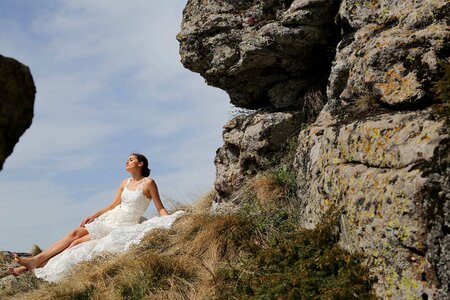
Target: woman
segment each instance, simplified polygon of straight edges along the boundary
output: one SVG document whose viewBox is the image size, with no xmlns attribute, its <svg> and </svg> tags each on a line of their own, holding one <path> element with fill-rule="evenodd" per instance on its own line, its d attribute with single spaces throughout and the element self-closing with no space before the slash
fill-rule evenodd
<svg viewBox="0 0 450 300">
<path fill-rule="evenodd" d="M 23 266 L 16 268 L 9 268 L 8 270 L 12 275 L 16 276 L 28 270 L 32 270 L 44 266 L 48 260 L 66 249 L 87 241 L 101 238 L 106 236 L 115 228 L 137 224 L 148 206 L 151 199 L 152 199 L 160 216 L 165 216 L 169 214 L 162 204 L 155 181 L 149 177 L 150 171 L 148 167 L 148 160 L 144 155 L 137 153 L 131 154 L 126 162 L 126 170 L 131 174 L 131 178 L 122 181 L 113 201 L 110 205 L 88 217 L 84 218 L 79 227 L 38 255 L 28 258 L 24 257 L 20 257 L 14 254 L 15 261 Z"/>
</svg>

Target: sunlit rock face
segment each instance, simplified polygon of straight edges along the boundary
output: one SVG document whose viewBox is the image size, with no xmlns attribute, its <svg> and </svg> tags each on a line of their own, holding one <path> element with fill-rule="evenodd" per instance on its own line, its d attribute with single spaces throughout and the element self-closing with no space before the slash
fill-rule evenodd
<svg viewBox="0 0 450 300">
<path fill-rule="evenodd" d="M 442 0 L 427 0 L 405 1 L 398 0 L 382 1 L 367 1 L 343 0 L 338 15 L 344 26 L 343 30 L 345 35 L 339 44 L 329 80 L 328 97 L 333 102 L 353 103 L 360 97 L 370 97 L 384 105 L 394 108 L 409 109 L 432 104 L 433 99 L 430 93 L 431 83 L 439 78 L 440 72 L 439 62 L 449 58 L 450 46 L 450 30 L 448 25 L 450 21 L 450 2 Z"/>
<path fill-rule="evenodd" d="M 299 191 L 299 196 L 304 196 L 304 226 L 313 226 L 330 206 L 335 205 L 342 209 L 342 244 L 350 249 L 364 252 L 378 279 L 375 288 L 379 297 L 398 299 L 409 298 L 448 299 L 450 276 L 450 207 L 449 128 L 430 106 L 437 102 L 431 86 L 442 77 L 442 62 L 450 62 L 450 3 L 445 1 L 365 1 L 344 0 L 341 4 L 338 17 L 342 25 L 343 38 L 338 44 L 329 79 L 327 92 L 328 102 L 313 126 L 300 134 L 297 160 L 298 176 L 305 184 Z"/>
<path fill-rule="evenodd" d="M 32 76 L 28 67 L 11 58 L 4 57 L 0 55 L 0 170 L 2 169 L 4 161 L 12 152 L 15 145 L 19 140 L 20 137 L 31 124 L 33 116 L 33 109 L 36 90 L 34 84 Z"/>
<path fill-rule="evenodd" d="M 224 144 L 216 154 L 216 189 L 219 194 L 216 204 L 232 202 L 235 191 L 267 164 L 290 134 L 296 134 L 300 127 L 294 166 L 299 189 L 297 197 L 302 206 L 301 221 L 304 227 L 315 227 L 330 208 L 341 211 L 340 229 L 341 245 L 351 251 L 362 251 L 376 281 L 374 288 L 381 299 L 449 299 L 450 293 L 450 128 L 436 111 L 437 101 L 432 87 L 443 75 L 442 63 L 450 61 L 450 2 L 442 0 L 354 0 L 332 1 L 197 1 L 187 2 L 179 36 L 181 57 L 185 67 L 201 74 L 209 84 L 222 88 L 229 93 L 232 103 L 243 108 L 265 108 L 252 114 L 237 116 L 226 125 L 223 133 Z M 326 84 L 326 97 L 315 97 L 318 101 L 306 101 L 312 90 L 323 92 Z"/>
<path fill-rule="evenodd" d="M 298 171 L 298 182 L 302 185 L 297 194 L 301 200 L 303 226 L 311 228 L 317 224 L 330 207 L 338 207 L 341 211 L 341 245 L 349 250 L 365 253 L 372 268 L 379 280 L 375 286 L 378 296 L 385 298 L 401 299 L 407 296 L 413 299 L 425 294 L 434 299 L 438 293 L 446 294 L 437 289 L 438 282 L 448 282 L 450 259 L 449 249 L 450 238 L 446 229 L 450 223 L 450 169 L 448 163 L 450 159 L 449 133 L 444 121 L 435 119 L 432 110 L 383 114 L 344 124 L 333 123 L 323 124 L 317 123 L 300 133 L 295 166 Z"/>
<path fill-rule="evenodd" d="M 207 83 L 227 91 L 233 104 L 240 107 L 254 109 L 269 106 L 280 110 L 287 109 L 300 109 L 304 104 L 303 95 L 314 86 L 325 86 L 337 41 L 337 28 L 334 23 L 334 17 L 337 12 L 337 1 L 329 0 L 260 0 L 256 1 L 222 0 L 189 0 L 184 10 L 182 28 L 177 37 L 180 42 L 181 61 L 186 68 L 199 73 L 205 78 Z"/>
</svg>

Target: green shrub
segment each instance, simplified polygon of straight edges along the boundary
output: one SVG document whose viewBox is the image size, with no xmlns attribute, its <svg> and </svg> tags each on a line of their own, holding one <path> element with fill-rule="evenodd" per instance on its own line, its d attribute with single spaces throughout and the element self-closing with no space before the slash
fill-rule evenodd
<svg viewBox="0 0 450 300">
<path fill-rule="evenodd" d="M 249 250 L 247 255 L 234 262 L 230 262 L 218 270 L 216 277 L 217 291 L 220 291 L 219 299 L 359 299 L 376 299 L 371 289 L 373 282 L 368 276 L 368 270 L 361 264 L 363 256 L 348 253 L 338 245 L 338 234 L 336 217 L 329 216 L 323 224 L 319 225 L 313 230 L 301 229 L 290 223 L 288 214 L 286 211 L 284 220 L 277 218 L 267 219 L 253 216 L 252 220 L 258 228 L 262 229 L 270 227 L 266 223 L 271 222 L 275 225 L 282 224 L 281 229 L 276 232 L 272 232 L 267 245 L 261 246 L 252 245 L 249 240 Z M 264 224 L 257 224 L 263 220 Z"/>
<path fill-rule="evenodd" d="M 443 76 L 439 81 L 435 82 L 433 86 L 432 91 L 435 95 L 436 99 L 440 100 L 440 104 L 436 108 L 436 112 L 442 117 L 446 119 L 446 124 L 450 126 L 450 62 L 441 64 L 443 72 Z"/>
</svg>

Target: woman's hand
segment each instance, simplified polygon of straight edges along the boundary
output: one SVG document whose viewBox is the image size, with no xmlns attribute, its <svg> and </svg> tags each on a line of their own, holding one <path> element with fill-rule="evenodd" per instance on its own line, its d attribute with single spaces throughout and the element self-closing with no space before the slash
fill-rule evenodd
<svg viewBox="0 0 450 300">
<path fill-rule="evenodd" d="M 118 190 L 117 191 L 114 199 L 112 203 L 106 207 L 99 211 L 83 219 L 84 220 L 80 223 L 80 227 L 82 227 L 86 224 L 90 223 L 95 219 L 100 216 L 104 213 L 112 209 L 121 203 L 121 195 L 127 182 L 127 179 L 124 179 L 121 183 Z"/>
<path fill-rule="evenodd" d="M 92 216 L 87 216 L 89 217 L 84 218 L 80 225 L 80 227 L 82 227 L 86 224 L 87 224 L 91 222 L 96 218 Z"/>
</svg>

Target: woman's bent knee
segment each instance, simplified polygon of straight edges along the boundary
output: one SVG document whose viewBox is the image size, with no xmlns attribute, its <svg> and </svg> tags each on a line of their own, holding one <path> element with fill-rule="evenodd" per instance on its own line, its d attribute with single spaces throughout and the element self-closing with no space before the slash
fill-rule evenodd
<svg viewBox="0 0 450 300">
<path fill-rule="evenodd" d="M 90 240 L 90 236 L 88 235 L 84 235 L 84 236 L 73 241 L 72 242 L 69 246 L 69 248 L 77 245 L 87 241 Z"/>
<path fill-rule="evenodd" d="M 79 240 L 80 239 L 77 239 L 75 240 L 70 244 L 68 248 L 70 248 L 75 246 L 81 243 Z"/>
<path fill-rule="evenodd" d="M 68 237 L 72 239 L 77 239 L 82 237 L 88 234 L 88 232 L 85 228 L 81 227 L 79 227 L 68 234 Z"/>
</svg>

